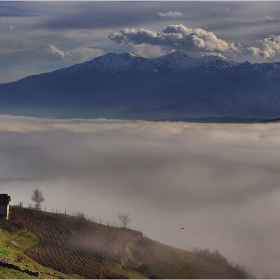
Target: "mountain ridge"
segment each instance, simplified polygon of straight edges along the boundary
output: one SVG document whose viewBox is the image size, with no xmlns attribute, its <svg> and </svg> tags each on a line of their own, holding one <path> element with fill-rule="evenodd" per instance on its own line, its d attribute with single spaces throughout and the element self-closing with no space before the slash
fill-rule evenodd
<svg viewBox="0 0 280 280">
<path fill-rule="evenodd" d="M 93 59 L 86 62 L 53 71 L 54 72 L 69 74 L 91 70 L 96 70 L 102 72 L 107 72 L 114 74 L 119 72 L 130 71 L 143 71 L 150 72 L 155 74 L 159 73 L 158 72 L 157 68 L 164 68 L 172 70 L 176 73 L 185 72 L 192 68 L 202 66 L 202 65 L 209 66 L 215 61 L 219 61 L 221 67 L 230 67 L 237 64 L 233 62 L 229 62 L 221 57 L 215 56 L 193 57 L 190 56 L 186 53 L 179 51 L 172 52 L 173 53 L 156 58 L 145 58 L 130 52 L 126 52 L 118 54 L 112 52 Z"/>
<path fill-rule="evenodd" d="M 280 62 L 253 64 L 248 62 L 238 63 L 214 56 L 192 57 L 185 53 L 178 51 L 158 58 L 145 58 L 132 53 L 109 53 L 91 60 L 47 73 L 30 76 L 14 82 L 0 85 L 0 113 L 53 117 L 82 117 L 90 118 L 95 117 L 155 120 L 166 119 L 167 114 L 171 116 L 171 120 L 177 118 L 231 117 L 249 119 L 255 118 L 263 120 L 280 117 Z M 180 107 L 180 114 L 173 108 Z M 192 103 L 191 107 L 185 103 Z"/>
</svg>

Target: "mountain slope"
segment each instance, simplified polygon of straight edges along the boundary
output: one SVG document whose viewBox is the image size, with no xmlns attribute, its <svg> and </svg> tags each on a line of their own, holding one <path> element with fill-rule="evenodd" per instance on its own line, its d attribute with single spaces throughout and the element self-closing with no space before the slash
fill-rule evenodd
<svg viewBox="0 0 280 280">
<path fill-rule="evenodd" d="M 235 119 L 243 119 L 243 122 L 249 122 L 254 119 L 258 121 L 269 118 L 277 118 L 279 114 L 280 95 L 268 96 L 265 94 L 261 95 L 236 96 L 232 95 L 208 97 L 201 98 L 176 104 L 172 104 L 155 108 L 132 110 L 128 110 L 119 115 L 123 118 L 129 119 L 158 120 L 177 120 L 207 118 L 209 117 L 218 119 L 235 117 Z"/>
<path fill-rule="evenodd" d="M 141 57 L 131 53 L 124 53 L 120 54 L 110 53 L 86 62 L 48 73 L 27 77 L 16 82 L 0 85 L 0 113 L 20 114 L 38 116 L 71 117 L 139 118 L 144 119 L 162 119 L 162 113 L 163 107 L 170 106 L 167 111 L 172 111 L 170 115 L 177 117 L 176 106 L 185 107 L 185 110 L 180 109 L 180 118 L 213 117 L 225 117 L 232 116 L 246 118 L 276 118 L 280 116 L 280 63 L 250 64 L 249 62 L 237 63 L 213 56 L 199 57 L 192 57 L 182 52 L 176 52 L 154 59 Z M 152 109 L 152 118 L 147 114 L 142 114 Z M 274 103 L 272 112 L 270 106 Z M 189 108 L 188 102 L 193 105 Z M 143 112 L 139 115 L 139 109 Z"/>
<path fill-rule="evenodd" d="M 203 252 L 191 253 L 168 246 L 144 237 L 140 233 L 128 229 L 105 226 L 80 218 L 60 215 L 27 209 L 13 208 L 11 214 L 11 220 L 1 222 L 0 227 L 10 230 L 26 229 L 38 237 L 38 243 L 25 251 L 26 255 L 45 266 L 70 275 L 74 274 L 86 278 L 190 278 L 244 278 L 252 276 L 245 269 L 237 266 L 230 265 L 227 260 L 217 253 L 213 254 Z"/>
</svg>

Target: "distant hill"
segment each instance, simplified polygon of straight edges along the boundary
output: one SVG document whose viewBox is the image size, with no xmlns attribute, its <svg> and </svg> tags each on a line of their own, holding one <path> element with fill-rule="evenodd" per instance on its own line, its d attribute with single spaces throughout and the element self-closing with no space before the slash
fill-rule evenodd
<svg viewBox="0 0 280 280">
<path fill-rule="evenodd" d="M 26 264 L 29 268 L 32 263 L 24 261 L 31 258 L 43 266 L 37 266 L 37 270 L 43 269 L 44 273 L 39 273 L 37 277 L 42 278 L 46 277 L 55 278 L 63 277 L 70 278 L 183 278 L 251 278 L 251 274 L 239 265 L 232 265 L 218 252 L 211 253 L 207 250 L 197 250 L 190 252 L 174 248 L 157 242 L 145 237 L 140 233 L 129 229 L 106 226 L 81 218 L 64 215 L 13 207 L 11 211 L 11 219 L 7 221 L 0 221 L 0 229 L 14 234 L 16 242 L 20 243 L 23 238 L 27 238 L 29 232 L 37 238 L 37 244 L 32 240 L 29 246 L 34 245 L 25 250 L 25 255 L 21 255 L 21 270 L 23 271 Z M 0 240 L 0 275 L 5 272 L 1 261 L 1 237 Z M 7 253 L 8 248 L 2 248 L 3 252 Z M 20 271 L 19 278 L 26 274 Z M 53 269 L 52 273 L 47 269 Z M 16 235 L 18 231 L 21 235 Z"/>
<path fill-rule="evenodd" d="M 102 117 L 109 118 L 156 120 L 165 119 L 217 118 L 266 119 L 280 118 L 280 62 L 272 63 L 252 64 L 248 62 L 238 63 L 215 56 L 192 57 L 185 53 L 178 51 L 155 59 L 141 57 L 131 53 L 109 53 L 86 62 L 78 64 L 51 72 L 27 77 L 18 81 L 0 85 L 0 113 L 35 116 L 71 118 L 75 117 L 90 118 Z"/>
</svg>

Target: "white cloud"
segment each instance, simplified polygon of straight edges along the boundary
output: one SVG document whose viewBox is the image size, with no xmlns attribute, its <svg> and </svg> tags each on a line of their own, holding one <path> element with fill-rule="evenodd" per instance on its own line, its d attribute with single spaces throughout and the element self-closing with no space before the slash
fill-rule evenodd
<svg viewBox="0 0 280 280">
<path fill-rule="evenodd" d="M 162 17 L 175 18 L 183 16 L 184 14 L 175 10 L 174 12 L 170 11 L 165 13 L 161 12 L 159 12 L 158 11 L 157 16 Z"/>
<path fill-rule="evenodd" d="M 163 49 L 159 46 L 152 46 L 145 44 L 140 45 L 134 46 L 134 52 L 140 56 L 145 57 L 154 58 L 152 57 L 156 58 L 161 56 L 166 55 L 166 52 L 162 50 Z"/>
<path fill-rule="evenodd" d="M 59 55 L 61 58 L 70 57 L 72 56 L 69 51 L 64 51 L 51 44 L 47 45 L 49 46 L 40 47 L 37 49 L 44 52 L 51 53 L 57 55 Z"/>
<path fill-rule="evenodd" d="M 278 36 L 271 36 L 263 40 L 259 40 L 258 42 L 260 45 L 260 47 L 249 47 L 248 49 L 249 53 L 250 53 L 255 56 L 261 56 L 267 59 L 274 60 L 279 60 L 280 58 L 280 35 Z"/>
<path fill-rule="evenodd" d="M 54 54 L 58 54 L 59 55 L 63 58 L 66 56 L 71 56 L 69 52 L 67 51 L 63 51 L 59 49 L 55 46 L 50 44 L 47 49 L 48 51 Z"/>
<path fill-rule="evenodd" d="M 229 43 L 224 40 L 218 38 L 213 32 L 209 32 L 203 29 L 199 28 L 188 28 L 182 24 L 177 25 L 170 25 L 165 29 L 161 32 L 158 32 L 147 29 L 141 28 L 137 30 L 133 28 L 131 29 L 127 28 L 122 30 L 118 33 L 111 33 L 108 37 L 112 40 L 119 44 L 125 44 L 134 46 L 136 45 L 147 44 L 161 46 L 166 46 L 172 49 L 182 50 L 189 52 L 195 51 L 212 53 L 231 54 L 239 52 L 238 48 L 233 43 Z"/>
<path fill-rule="evenodd" d="M 260 56 L 262 52 L 259 48 L 255 47 L 248 47 L 248 49 L 249 53 L 250 53 L 255 56 Z"/>
<path fill-rule="evenodd" d="M 208 32 L 200 28 L 188 28 L 181 24 L 177 25 L 171 25 L 166 28 L 163 32 L 172 36 L 176 34 L 185 41 L 185 43 L 181 42 L 182 46 L 192 44 L 195 50 L 199 50 L 211 52 L 228 52 L 237 51 L 237 49 L 234 45 L 234 43 L 228 43 L 225 41 L 216 37 L 216 35 L 212 32 Z M 180 42 L 177 43 L 180 44 Z"/>
<path fill-rule="evenodd" d="M 266 15 L 265 18 L 265 20 L 268 20 L 273 21 L 274 20 L 273 16 L 270 16 Z"/>
<path fill-rule="evenodd" d="M 158 47 L 157 51 L 158 55 L 162 52 L 161 47 L 168 47 L 172 50 L 182 50 L 186 52 L 198 52 L 202 55 L 217 55 L 225 58 L 229 56 L 246 55 L 252 55 L 256 57 L 260 57 L 271 60 L 280 60 L 280 36 L 272 36 L 256 42 L 256 46 L 247 47 L 239 43 L 231 43 L 219 38 L 213 33 L 200 28 L 189 28 L 181 24 L 176 25 L 171 25 L 159 32 L 148 29 L 140 28 L 141 29 L 127 28 L 120 31 L 121 32 L 112 33 L 107 37 L 118 44 L 123 44 L 139 48 L 148 46 Z"/>
</svg>

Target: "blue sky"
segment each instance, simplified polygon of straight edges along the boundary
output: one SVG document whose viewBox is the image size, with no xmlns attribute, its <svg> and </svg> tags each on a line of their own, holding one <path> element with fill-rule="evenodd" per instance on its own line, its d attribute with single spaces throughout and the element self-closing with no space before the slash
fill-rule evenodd
<svg viewBox="0 0 280 280">
<path fill-rule="evenodd" d="M 237 61 L 263 62 L 280 61 L 280 7 L 279 2 L 251 2 L 209 1 L 205 2 L 197 1 L 188 2 L 184 1 L 175 2 L 161 1 L 128 1 L 98 2 L 94 1 L 82 2 L 59 2 L 51 1 L 47 2 L 9 1 L 0 3 L 0 30 L 1 34 L 0 49 L 0 83 L 13 81 L 26 76 L 50 71 L 85 61 L 109 52 L 133 52 L 145 57 L 155 57 L 169 53 L 174 50 L 181 50 L 193 55 L 204 55 L 213 54 Z"/>
</svg>

